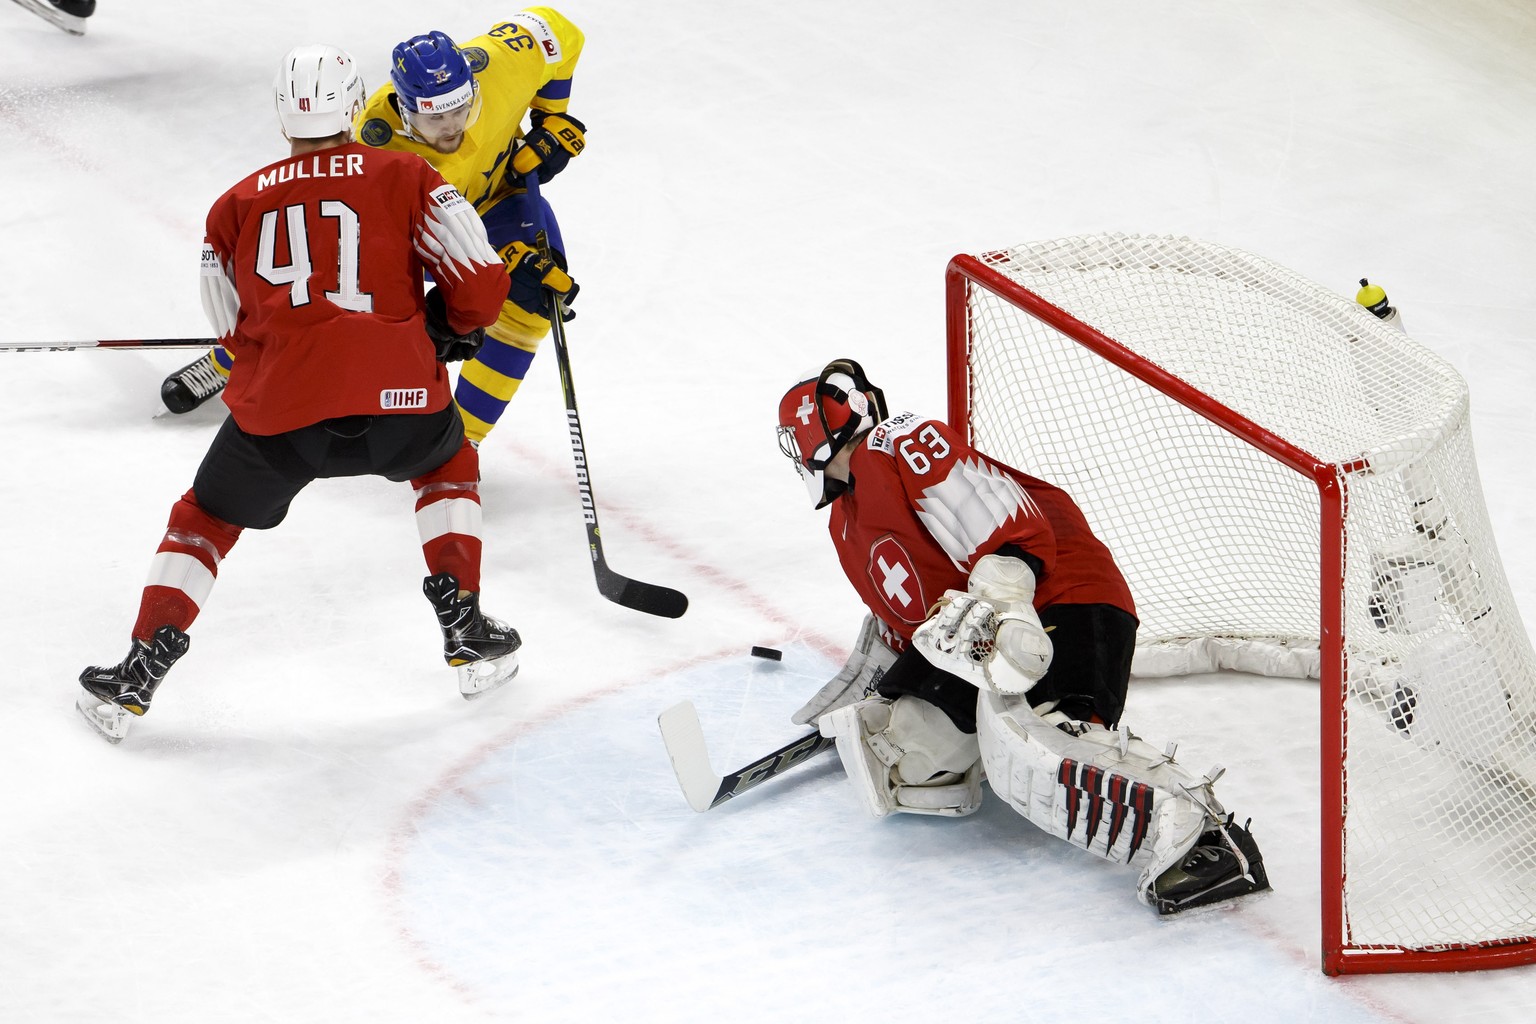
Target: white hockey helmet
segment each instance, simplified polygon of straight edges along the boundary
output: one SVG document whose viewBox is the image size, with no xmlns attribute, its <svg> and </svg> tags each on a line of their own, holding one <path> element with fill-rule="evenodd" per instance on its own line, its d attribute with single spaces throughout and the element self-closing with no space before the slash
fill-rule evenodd
<svg viewBox="0 0 1536 1024">
<path fill-rule="evenodd" d="M 856 437 L 888 417 L 883 392 L 869 382 L 858 362 L 842 358 L 827 364 L 819 373 L 805 375 L 780 399 L 778 435 L 780 449 L 794 464 L 818 510 L 839 497 L 847 488 L 842 481 L 826 478 L 824 468 Z"/>
<path fill-rule="evenodd" d="M 366 100 L 366 88 L 351 55 L 336 47 L 322 44 L 309 44 L 294 48 L 283 59 L 274 84 L 276 108 L 285 135 L 291 139 L 326 138 L 352 129 L 353 119 Z"/>
</svg>

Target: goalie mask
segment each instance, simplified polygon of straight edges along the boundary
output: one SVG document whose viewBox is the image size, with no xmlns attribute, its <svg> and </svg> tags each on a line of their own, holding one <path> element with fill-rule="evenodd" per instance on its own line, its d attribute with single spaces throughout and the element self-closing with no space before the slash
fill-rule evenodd
<svg viewBox="0 0 1536 1024">
<path fill-rule="evenodd" d="M 781 451 L 793 461 L 817 509 L 825 507 L 847 490 L 846 482 L 825 477 L 826 466 L 859 435 L 887 417 L 883 392 L 870 383 L 858 363 L 844 359 L 828 363 L 819 374 L 807 375 L 785 393 L 779 404 L 778 440 Z"/>
</svg>

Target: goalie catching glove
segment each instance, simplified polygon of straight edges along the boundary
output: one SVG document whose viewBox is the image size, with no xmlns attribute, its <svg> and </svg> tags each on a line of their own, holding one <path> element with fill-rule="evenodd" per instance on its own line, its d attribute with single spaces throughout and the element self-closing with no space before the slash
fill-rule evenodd
<svg viewBox="0 0 1536 1024">
<path fill-rule="evenodd" d="M 580 154 L 585 148 L 584 124 L 567 114 L 553 114 L 533 109 L 530 113 L 532 127 L 513 156 L 511 166 L 513 174 L 522 177 L 537 170 L 539 183 L 546 183 L 566 167 L 572 157 Z"/>
<path fill-rule="evenodd" d="M 426 291 L 425 300 L 426 331 L 435 346 L 437 361 L 445 363 L 473 358 L 478 352 L 484 341 L 485 329 L 481 327 L 463 334 L 453 331 L 448 321 L 445 295 L 436 287 Z"/>
<path fill-rule="evenodd" d="M 580 286 L 568 275 L 564 255 L 553 249 L 548 256 L 521 241 L 515 241 L 498 251 L 511 277 L 508 299 L 526 311 L 550 319 L 553 313 L 551 295 L 557 295 L 562 303 L 562 321 L 569 321 L 576 315 L 567 307 L 576 299 Z"/>
<path fill-rule="evenodd" d="M 912 643 L 932 665 L 998 693 L 1024 694 L 1047 673 L 1052 659 L 1053 647 L 1033 606 L 1036 580 L 1030 567 L 1021 559 L 993 554 L 978 560 L 969 577 L 968 592 L 947 591 L 934 614 L 915 631 Z"/>
</svg>

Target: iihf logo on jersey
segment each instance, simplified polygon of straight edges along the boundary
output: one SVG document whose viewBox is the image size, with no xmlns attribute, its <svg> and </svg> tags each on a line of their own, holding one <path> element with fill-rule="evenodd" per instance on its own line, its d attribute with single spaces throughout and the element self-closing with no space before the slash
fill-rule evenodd
<svg viewBox="0 0 1536 1024">
<path fill-rule="evenodd" d="M 387 389 L 380 392 L 380 402 L 381 408 L 387 410 L 420 409 L 425 408 L 427 404 L 427 389 L 423 388 L 413 389 Z"/>
</svg>

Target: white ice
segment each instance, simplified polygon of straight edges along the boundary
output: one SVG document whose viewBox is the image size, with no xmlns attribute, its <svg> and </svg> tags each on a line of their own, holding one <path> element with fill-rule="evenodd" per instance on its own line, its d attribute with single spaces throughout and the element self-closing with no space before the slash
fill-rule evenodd
<svg viewBox="0 0 1536 1024">
<path fill-rule="evenodd" d="M 159 410 L 157 383 L 195 352 L 1 354 L 3 712 L 0 725 L 0 1019 L 8 1021 L 1196 1021 L 1525 1022 L 1536 1002 L 1536 970 L 1328 979 L 1319 971 L 1316 689 L 1314 684 L 1235 677 L 1133 682 L 1126 720 L 1199 768 L 1224 763 L 1223 801 L 1253 819 L 1275 886 L 1273 894 L 1162 921 L 1134 900 L 1130 875 L 1039 834 L 995 801 L 970 820 L 863 819 L 830 756 L 702 816 L 682 802 L 655 729 L 655 713 L 685 695 L 698 702 L 717 768 L 734 767 L 798 734 L 787 716 L 842 658 L 862 613 L 772 436 L 775 400 L 797 372 L 841 355 L 860 359 L 897 406 L 944 414 L 941 276 L 950 255 L 1097 230 L 1189 235 L 1254 251 L 1351 296 L 1361 275 L 1384 284 L 1413 334 L 1468 377 L 1485 496 L 1523 615 L 1536 621 L 1532 288 L 1536 275 L 1536 13 L 1515 0 L 1021 0 L 636 4 L 577 0 L 563 7 L 588 33 L 572 108 L 590 127 L 590 148 L 551 189 L 582 291 L 569 334 L 604 538 L 615 569 L 689 593 L 688 615 L 664 622 L 603 602 L 592 584 L 552 354 L 544 353 L 484 451 L 487 606 L 525 634 L 524 670 L 507 692 L 466 704 L 440 660 L 406 488 L 372 480 L 315 484 L 278 531 L 247 534 L 225 565 L 190 652 L 121 747 L 99 741 L 70 707 L 81 667 L 121 657 L 149 558 L 223 411 L 218 405 L 178 419 Z M 230 4 L 103 0 L 85 38 L 69 38 L 13 5 L 0 5 L 0 340 L 204 336 L 194 269 L 205 209 L 223 188 L 284 152 L 267 91 L 278 57 L 297 42 L 332 41 L 357 53 L 371 86 L 383 81 L 394 42 L 433 27 L 467 39 L 516 9 L 514 4 L 373 2 Z M 746 657 L 753 643 L 785 649 L 780 665 Z"/>
</svg>

